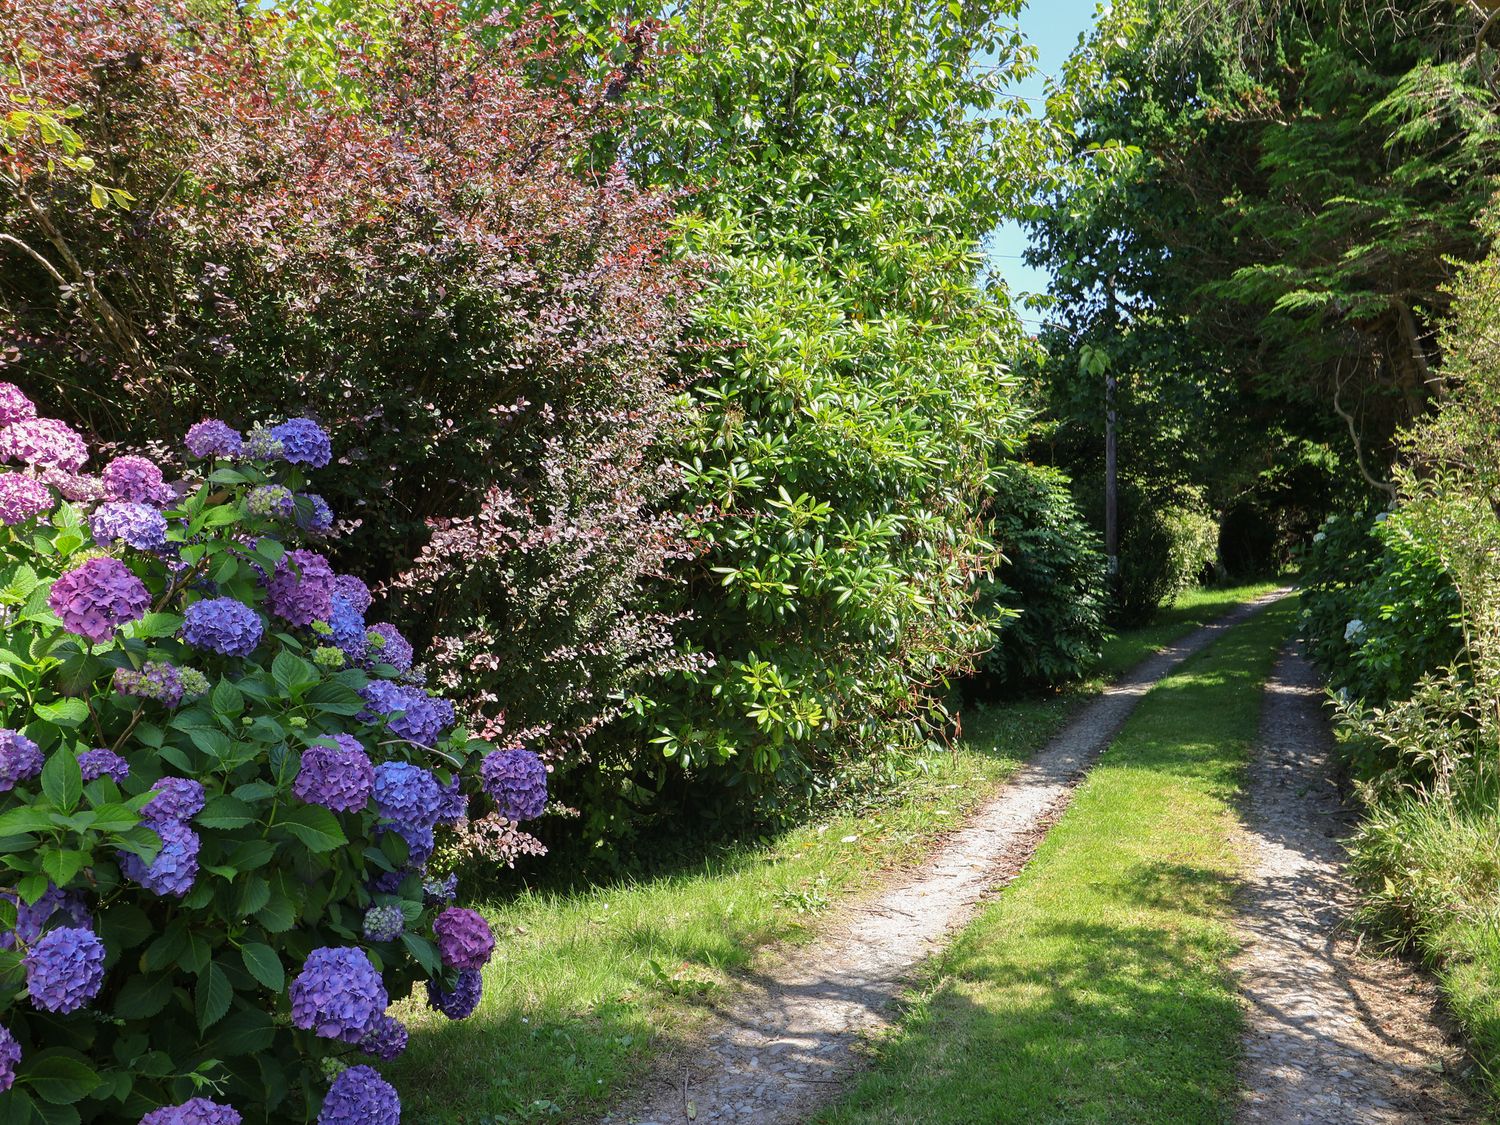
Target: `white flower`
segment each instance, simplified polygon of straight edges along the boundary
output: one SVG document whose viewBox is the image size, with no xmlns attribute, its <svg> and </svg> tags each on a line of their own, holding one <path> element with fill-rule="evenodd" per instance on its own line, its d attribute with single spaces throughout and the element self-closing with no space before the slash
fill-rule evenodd
<svg viewBox="0 0 1500 1125">
<path fill-rule="evenodd" d="M 1326 533 L 1319 531 L 1313 537 L 1312 542 L 1315 544 L 1323 542 L 1327 538 Z"/>
<path fill-rule="evenodd" d="M 1352 642 L 1365 632 L 1366 627 L 1364 622 L 1359 619 L 1354 619 L 1349 622 L 1346 627 L 1344 638 L 1346 642 Z"/>
</svg>

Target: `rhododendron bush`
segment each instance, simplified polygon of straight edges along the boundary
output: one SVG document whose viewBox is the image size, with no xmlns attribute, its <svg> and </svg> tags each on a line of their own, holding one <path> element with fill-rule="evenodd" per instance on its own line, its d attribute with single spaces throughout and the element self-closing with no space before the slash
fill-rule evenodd
<svg viewBox="0 0 1500 1125">
<path fill-rule="evenodd" d="M 307 482 L 334 454 L 328 434 L 306 417 L 242 433 L 217 420 L 201 421 L 184 435 L 188 473 L 175 482 L 147 457 L 118 456 L 92 476 L 85 442 L 7 383 L 0 383 L 0 842 L 0 1121 L 235 1125 L 243 1120 L 378 1125 L 399 1121 L 399 1096 L 376 1067 L 404 1050 L 408 1033 L 387 1009 L 419 984 L 427 1002 L 454 1020 L 473 1013 L 495 940 L 482 916 L 454 905 L 456 882 L 427 868 L 442 835 L 481 814 L 509 826 L 540 814 L 547 802 L 547 770 L 533 753 L 471 738 L 449 701 L 431 692 L 401 631 L 369 618 L 373 599 L 362 580 L 336 571 L 324 554 L 333 513 Z"/>
</svg>

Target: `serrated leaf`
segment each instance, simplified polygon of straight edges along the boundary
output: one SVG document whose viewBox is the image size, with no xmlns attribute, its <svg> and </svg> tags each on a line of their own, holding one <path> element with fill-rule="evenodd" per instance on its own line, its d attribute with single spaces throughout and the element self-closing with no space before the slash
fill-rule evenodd
<svg viewBox="0 0 1500 1125">
<path fill-rule="evenodd" d="M 287 810 L 277 825 L 292 833 L 306 848 L 315 853 L 323 853 L 345 845 L 349 842 L 342 828 L 333 814 L 320 806 L 304 805 Z"/>
<path fill-rule="evenodd" d="M 195 1010 L 200 1031 L 206 1031 L 227 1014 L 233 995 L 233 989 L 225 972 L 215 963 L 210 963 L 205 971 L 200 974 L 195 994 Z"/>
<path fill-rule="evenodd" d="M 202 810 L 194 819 L 197 824 L 207 828 L 230 829 L 243 827 L 255 821 L 254 810 L 246 803 L 232 796 L 220 794 L 210 799 Z"/>
<path fill-rule="evenodd" d="M 241 948 L 241 954 L 246 968 L 255 979 L 273 993 L 280 994 L 285 985 L 285 972 L 279 957 L 273 949 L 267 945 L 259 943 L 250 943 Z"/>
<path fill-rule="evenodd" d="M 36 718 L 67 729 L 75 728 L 88 720 L 89 712 L 86 703 L 80 699 L 68 697 L 60 699 L 53 703 L 38 703 L 33 708 L 33 713 Z"/>
<path fill-rule="evenodd" d="M 43 792 L 58 810 L 70 813 L 77 805 L 82 796 L 83 788 L 82 774 L 75 755 L 71 750 L 60 748 L 53 753 L 44 767 L 41 780 Z"/>
</svg>

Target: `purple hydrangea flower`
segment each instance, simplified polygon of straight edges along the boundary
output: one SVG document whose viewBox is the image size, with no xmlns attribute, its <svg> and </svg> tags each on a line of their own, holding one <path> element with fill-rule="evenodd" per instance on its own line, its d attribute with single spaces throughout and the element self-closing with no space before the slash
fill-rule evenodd
<svg viewBox="0 0 1500 1125">
<path fill-rule="evenodd" d="M 88 457 L 87 447 L 82 437 L 63 422 L 48 418 L 29 418 L 13 422 L 0 429 L 0 461 L 15 460 L 32 466 L 60 468 L 74 472 L 85 463 Z"/>
<path fill-rule="evenodd" d="M 202 1097 L 196 1097 L 180 1105 L 163 1107 L 149 1113 L 141 1119 L 140 1125 L 242 1125 L 242 1115 L 231 1107 L 222 1105 Z"/>
<path fill-rule="evenodd" d="M 181 633 L 183 640 L 197 648 L 217 652 L 223 655 L 243 657 L 251 655 L 262 640 L 264 628 L 260 617 L 254 609 L 231 598 L 217 598 L 196 602 L 187 607 Z"/>
<path fill-rule="evenodd" d="M 49 882 L 47 888 L 37 901 L 29 905 L 18 896 L 8 891 L 0 895 L 16 906 L 16 921 L 14 931 L 0 936 L 0 948 L 15 949 L 17 942 L 27 947 L 35 942 L 55 919 L 60 919 L 63 924 L 85 929 L 92 929 L 92 921 L 87 904 L 81 894 L 62 890 Z"/>
<path fill-rule="evenodd" d="M 153 797 L 141 810 L 142 819 L 152 827 L 168 822 L 184 824 L 204 808 L 206 801 L 203 784 L 193 779 L 168 776 L 162 778 L 152 786 Z"/>
<path fill-rule="evenodd" d="M 424 880 L 422 887 L 424 902 L 427 906 L 446 905 L 455 901 L 458 879 L 456 874 L 450 874 L 443 878 Z"/>
<path fill-rule="evenodd" d="M 37 1009 L 62 1014 L 73 1012 L 84 1006 L 98 994 L 104 979 L 105 947 L 98 937 L 88 928 L 63 927 L 50 931 L 38 939 L 26 956 L 27 986 L 31 998 Z"/>
<path fill-rule="evenodd" d="M 107 549 L 118 540 L 139 551 L 161 551 L 167 547 L 168 522 L 158 509 L 145 504 L 129 501 L 115 501 L 101 505 L 90 518 L 90 529 L 95 543 Z"/>
<path fill-rule="evenodd" d="M 0 1092 L 8 1091 L 12 1087 L 16 1074 L 16 1069 L 22 1058 L 22 1052 L 19 1044 L 7 1028 L 0 1027 Z"/>
<path fill-rule="evenodd" d="M 247 496 L 246 507 L 249 513 L 258 517 L 285 520 L 291 519 L 295 513 L 295 498 L 291 490 L 281 485 L 265 485 L 253 488 Z"/>
<path fill-rule="evenodd" d="M 181 702 L 184 694 L 181 676 L 173 665 L 160 661 L 147 661 L 140 670 L 125 668 L 116 669 L 112 677 L 112 687 L 119 693 L 139 698 L 157 700 L 168 708 L 176 708 Z"/>
<path fill-rule="evenodd" d="M 312 535 L 325 536 L 332 530 L 335 520 L 334 513 L 324 498 L 316 494 L 302 494 L 297 499 L 296 523 L 302 529 Z"/>
<path fill-rule="evenodd" d="M 65 499 L 75 502 L 93 502 L 103 498 L 103 485 L 98 477 L 81 474 L 57 467 L 45 467 L 41 473 L 42 481 L 58 491 Z"/>
<path fill-rule="evenodd" d="M 361 1065 L 348 1068 L 340 1073 L 334 1080 L 317 1119 L 317 1125 L 400 1125 L 400 1101 L 396 1090 L 371 1067 Z"/>
<path fill-rule="evenodd" d="M 462 970 L 480 970 L 491 958 L 496 943 L 489 923 L 474 910 L 453 907 L 443 911 L 434 921 L 433 928 L 440 954 L 445 965 Z"/>
<path fill-rule="evenodd" d="M 8 382 L 0 382 L 0 428 L 16 422 L 32 419 L 37 416 L 37 409 L 33 402 L 16 386 Z"/>
<path fill-rule="evenodd" d="M 441 813 L 443 801 L 443 788 L 429 770 L 404 762 L 385 762 L 376 768 L 374 796 L 379 813 L 408 844 L 414 861 L 421 862 L 430 854 L 434 845 L 433 830 Z"/>
<path fill-rule="evenodd" d="M 451 1020 L 462 1020 L 471 1015 L 478 1006 L 482 995 L 482 972 L 478 970 L 464 970 L 459 973 L 453 990 L 447 990 L 439 980 L 428 980 L 427 989 L 429 1005 Z"/>
<path fill-rule="evenodd" d="M 55 581 L 49 597 L 49 605 L 67 630 L 94 643 L 101 643 L 112 638 L 119 626 L 142 618 L 150 607 L 150 596 L 144 584 L 119 560 L 111 558 L 95 558 L 64 574 Z"/>
<path fill-rule="evenodd" d="M 363 921 L 363 931 L 366 938 L 373 942 L 382 943 L 398 941 L 405 931 L 405 919 L 401 907 L 393 905 L 376 905 L 366 911 Z"/>
<path fill-rule="evenodd" d="M 51 511 L 56 502 L 49 488 L 36 478 L 20 473 L 6 473 L 0 476 L 0 525 L 13 526 Z"/>
<path fill-rule="evenodd" d="M 371 606 L 373 598 L 368 586 L 360 579 L 351 575 L 338 575 L 334 582 L 334 594 L 343 598 L 361 615 L 367 613 Z"/>
<path fill-rule="evenodd" d="M 547 769 L 538 755 L 522 747 L 488 753 L 481 766 L 481 784 L 494 801 L 500 815 L 516 822 L 533 819 L 544 811 L 547 801 Z"/>
<path fill-rule="evenodd" d="M 389 1005 L 389 999 L 379 973 L 363 950 L 352 948 L 321 947 L 309 954 L 303 968 L 289 988 L 293 1026 L 311 1031 L 321 1037 L 356 1044 L 370 1032 Z"/>
<path fill-rule="evenodd" d="M 366 651 L 366 635 L 363 614 L 342 594 L 335 592 L 331 599 L 331 611 L 327 620 L 331 630 L 334 643 L 351 661 L 362 661 Z"/>
<path fill-rule="evenodd" d="M 322 554 L 302 549 L 296 549 L 286 553 L 276 571 L 267 584 L 267 604 L 271 611 L 294 625 L 309 626 L 315 621 L 326 621 L 330 615 L 334 576 L 331 566 Z"/>
<path fill-rule="evenodd" d="M 238 431 L 218 419 L 206 419 L 190 427 L 185 437 L 185 445 L 192 456 L 202 459 L 217 457 L 238 457 L 243 450 L 244 438 Z"/>
<path fill-rule="evenodd" d="M 123 757 L 106 748 L 85 750 L 77 757 L 85 783 L 107 776 L 118 784 L 123 784 L 129 776 L 129 764 Z"/>
<path fill-rule="evenodd" d="M 407 1029 L 400 1021 L 388 1016 L 382 1016 L 371 1031 L 360 1043 L 361 1050 L 366 1054 L 385 1061 L 394 1059 L 404 1052 L 408 1044 L 409 1036 Z"/>
<path fill-rule="evenodd" d="M 466 820 L 468 811 L 468 796 L 461 791 L 459 780 L 455 776 L 443 790 L 437 823 L 452 826 L 460 825 Z"/>
<path fill-rule="evenodd" d="M 423 689 L 377 678 L 360 691 L 369 706 L 366 717 L 383 716 L 390 731 L 403 739 L 425 746 L 434 746 L 455 719 L 453 704 L 438 697 L 429 696 Z"/>
<path fill-rule="evenodd" d="M 201 843 L 198 834 L 179 821 L 166 821 L 149 826 L 162 838 L 162 848 L 149 866 L 133 853 L 121 852 L 119 856 L 122 874 L 162 897 L 184 897 L 190 892 L 199 869 L 198 856 Z"/>
<path fill-rule="evenodd" d="M 289 463 L 307 465 L 312 468 L 322 468 L 330 462 L 332 453 L 331 442 L 326 432 L 313 420 L 306 418 L 294 418 L 271 428 L 270 436 L 282 445 L 281 457 Z"/>
<path fill-rule="evenodd" d="M 375 770 L 368 756 L 357 740 L 345 733 L 331 737 L 333 745 L 315 744 L 303 751 L 299 773 L 293 785 L 293 793 L 306 803 L 319 805 L 337 812 L 350 812 L 366 807 L 374 788 Z"/>
<path fill-rule="evenodd" d="M 395 871 L 382 871 L 376 874 L 368 885 L 370 893 L 392 895 L 399 893 L 401 886 L 409 874 L 405 869 Z"/>
<path fill-rule="evenodd" d="M 258 461 L 268 461 L 278 459 L 283 451 L 281 443 L 272 435 L 271 431 L 263 426 L 257 425 L 247 432 L 244 439 L 243 453 L 251 459 Z"/>
<path fill-rule="evenodd" d="M 397 672 L 404 673 L 411 670 L 414 654 L 413 649 L 395 626 L 387 623 L 378 623 L 370 627 L 368 632 L 379 637 L 379 642 L 369 641 L 369 661 L 371 665 L 387 664 L 393 667 Z"/>
<path fill-rule="evenodd" d="M 147 458 L 128 455 L 113 459 L 102 472 L 101 479 L 105 495 L 109 500 L 147 504 L 162 505 L 170 498 L 171 493 L 165 484 L 161 469 Z"/>
<path fill-rule="evenodd" d="M 45 763 L 37 744 L 19 732 L 11 729 L 0 728 L 0 792 L 10 792 L 19 781 L 28 780 L 39 776 Z"/>
</svg>

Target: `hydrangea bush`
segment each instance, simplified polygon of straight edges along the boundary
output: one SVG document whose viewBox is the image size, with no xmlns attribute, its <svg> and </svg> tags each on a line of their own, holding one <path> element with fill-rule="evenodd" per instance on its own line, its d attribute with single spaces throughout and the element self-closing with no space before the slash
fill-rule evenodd
<svg viewBox="0 0 1500 1125">
<path fill-rule="evenodd" d="M 243 1122 L 397 1123 L 400 1097 L 377 1068 L 406 1048 L 407 1031 L 387 1010 L 420 983 L 429 1004 L 454 1019 L 473 1013 L 495 941 L 482 915 L 453 905 L 455 880 L 434 878 L 425 867 L 444 828 L 461 828 L 469 816 L 535 817 L 546 803 L 546 770 L 529 750 L 495 749 L 458 726 L 454 706 L 428 692 L 410 646 L 394 627 L 366 620 L 373 600 L 361 580 L 334 572 L 319 548 L 333 517 L 305 477 L 331 460 L 330 441 L 313 420 L 295 419 L 242 434 L 217 419 L 194 425 L 184 444 L 193 471 L 177 482 L 144 457 L 120 457 L 88 477 L 86 442 L 0 382 L 0 845 L 0 1122 L 234 1125 Z"/>
</svg>

